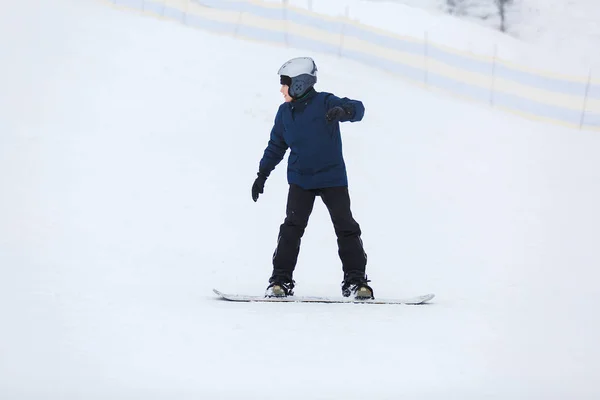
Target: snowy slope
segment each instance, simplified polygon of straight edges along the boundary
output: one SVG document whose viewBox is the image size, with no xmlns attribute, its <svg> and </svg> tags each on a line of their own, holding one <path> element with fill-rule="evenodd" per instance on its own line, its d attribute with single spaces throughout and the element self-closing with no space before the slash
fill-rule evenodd
<svg viewBox="0 0 600 400">
<path fill-rule="evenodd" d="M 600 2 L 593 0 L 571 0 L 567 2 L 558 0 L 522 0 L 515 4 L 513 15 L 512 30 L 517 37 L 527 42 L 564 56 L 580 59 L 582 63 L 591 65 L 594 71 L 600 72 L 600 53 L 597 48 L 600 41 Z"/>
<path fill-rule="evenodd" d="M 0 397 L 10 399 L 167 399 L 216 398 L 271 399 L 404 398 L 419 399 L 591 399 L 599 397 L 596 362 L 600 355 L 597 301 L 600 176 L 597 154 L 600 143 L 598 134 L 550 127 L 416 89 L 374 69 L 314 53 L 321 74 L 318 88 L 363 100 L 368 111 L 363 122 L 342 127 L 354 212 L 363 230 L 371 280 L 379 297 L 436 292 L 435 304 L 422 307 L 222 303 L 213 298 L 211 288 L 248 293 L 263 292 L 270 270 L 270 260 L 286 203 L 285 161 L 274 171 L 258 204 L 251 201 L 250 189 L 280 98 L 276 68 L 298 52 L 208 34 L 91 1 L 11 2 L 0 18 L 0 45 L 8 62 L 0 63 L 0 222 Z M 338 294 L 341 274 L 332 227 L 324 206 L 317 203 L 303 243 L 296 277 L 298 294 Z"/>
<path fill-rule="evenodd" d="M 444 0 L 329 0 L 325 1 L 307 0 L 289 0 L 288 5 L 302 9 L 309 9 L 319 13 L 335 16 L 347 16 L 355 21 L 391 32 L 455 49 L 498 59 L 539 72 L 543 71 L 561 75 L 574 76 L 586 79 L 591 72 L 593 78 L 600 78 L 600 52 L 596 51 L 600 16 L 600 4 L 592 0 L 588 3 L 580 0 L 561 5 L 562 1 L 524 0 L 517 2 L 510 8 L 509 23 L 511 31 L 507 34 L 497 30 L 498 18 L 490 18 L 483 21 L 470 15 L 449 15 Z M 490 14 L 490 6 L 476 9 L 482 14 Z M 281 0 L 265 0 L 279 4 Z"/>
<path fill-rule="evenodd" d="M 597 49 L 600 38 L 600 3 L 596 0 L 513 0 L 507 8 L 507 34 L 526 44 L 533 45 L 537 48 L 536 53 L 544 52 L 555 56 L 559 63 L 561 59 L 568 58 L 575 63 L 591 66 L 600 74 L 600 53 Z M 497 30 L 500 25 L 500 20 L 494 0 L 455 0 L 455 13 L 447 18 L 475 24 Z M 374 2 L 377 6 L 373 11 L 387 9 L 387 14 L 400 20 L 405 9 L 404 6 L 419 8 L 436 15 L 442 15 L 449 11 L 448 0 L 346 0 L 350 7 L 355 8 L 366 2 L 370 8 Z M 291 0 L 301 4 L 303 0 Z"/>
</svg>

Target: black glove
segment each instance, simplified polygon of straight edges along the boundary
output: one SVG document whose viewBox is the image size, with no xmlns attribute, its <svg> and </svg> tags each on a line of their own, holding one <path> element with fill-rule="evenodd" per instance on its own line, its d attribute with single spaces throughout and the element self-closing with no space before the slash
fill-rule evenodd
<svg viewBox="0 0 600 400">
<path fill-rule="evenodd" d="M 252 188 L 252 198 L 255 203 L 258 200 L 259 194 L 262 194 L 264 190 L 264 186 L 267 179 L 267 175 L 263 174 L 264 173 L 259 172 L 257 177 L 254 182 Z"/>
<path fill-rule="evenodd" d="M 326 119 L 328 122 L 339 121 L 344 117 L 350 117 L 354 112 L 353 108 L 349 106 L 342 107 L 340 106 L 335 106 L 327 111 L 326 115 Z"/>
</svg>

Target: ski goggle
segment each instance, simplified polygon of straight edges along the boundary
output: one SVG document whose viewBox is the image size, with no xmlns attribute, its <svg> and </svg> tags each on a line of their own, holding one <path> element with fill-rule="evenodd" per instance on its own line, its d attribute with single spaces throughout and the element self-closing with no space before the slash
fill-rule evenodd
<svg viewBox="0 0 600 400">
<path fill-rule="evenodd" d="M 281 85 L 284 85 L 291 86 L 292 82 L 292 80 L 289 76 L 283 75 L 280 76 L 280 81 Z"/>
</svg>

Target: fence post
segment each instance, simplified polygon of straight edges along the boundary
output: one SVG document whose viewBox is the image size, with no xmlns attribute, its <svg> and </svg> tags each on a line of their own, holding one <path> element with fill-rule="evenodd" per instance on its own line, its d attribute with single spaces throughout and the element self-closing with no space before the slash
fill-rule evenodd
<svg viewBox="0 0 600 400">
<path fill-rule="evenodd" d="M 312 0 L 307 0 L 307 6 L 309 11 L 312 11 Z"/>
<path fill-rule="evenodd" d="M 588 78 L 585 90 L 583 102 L 583 106 L 581 115 L 580 124 L 580 130 L 583 129 L 583 128 L 585 117 L 586 112 L 589 93 L 589 91 L 591 83 L 592 69 L 590 65 L 589 71 Z"/>
<path fill-rule="evenodd" d="M 162 11 L 161 12 L 161 16 L 164 17 L 165 17 L 166 5 L 166 1 L 168 0 L 164 0 L 163 3 Z"/>
<path fill-rule="evenodd" d="M 289 47 L 289 37 L 288 39 L 289 31 L 288 14 L 289 0 L 282 0 L 282 9 L 284 29 L 284 43 L 286 47 Z"/>
<path fill-rule="evenodd" d="M 497 42 L 494 46 L 493 58 L 492 63 L 492 74 L 491 79 L 490 100 L 490 104 L 493 108 L 494 104 L 495 85 L 496 69 L 498 47 Z"/>
<path fill-rule="evenodd" d="M 338 52 L 338 57 L 342 57 L 342 51 L 344 43 L 345 34 L 345 30 L 347 22 L 349 19 L 349 7 L 350 6 L 346 5 L 345 10 L 345 14 L 340 34 L 340 42 Z"/>
<path fill-rule="evenodd" d="M 239 27 L 240 27 L 243 14 L 242 10 L 241 12 L 240 10 L 238 17 L 234 30 L 233 34 L 234 38 L 237 38 L 238 36 Z"/>
<path fill-rule="evenodd" d="M 188 25 L 188 21 L 189 9 L 191 0 L 186 0 L 185 11 L 183 18 L 183 23 L 186 25 Z"/>
<path fill-rule="evenodd" d="M 425 31 L 424 34 L 424 83 L 427 87 L 428 83 L 428 31 Z"/>
</svg>

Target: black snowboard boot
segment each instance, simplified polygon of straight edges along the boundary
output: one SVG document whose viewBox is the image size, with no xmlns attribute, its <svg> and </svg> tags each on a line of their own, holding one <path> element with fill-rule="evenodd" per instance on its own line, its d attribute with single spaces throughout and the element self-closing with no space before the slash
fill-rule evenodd
<svg viewBox="0 0 600 400">
<path fill-rule="evenodd" d="M 293 289 L 296 283 L 292 280 L 284 277 L 276 276 L 272 276 L 269 280 L 270 283 L 265 292 L 265 297 L 280 297 L 293 296 Z"/>
<path fill-rule="evenodd" d="M 369 281 L 365 275 L 364 277 L 358 276 L 346 276 L 342 284 L 342 295 L 345 297 L 349 297 L 353 294 L 355 299 L 360 300 L 374 299 L 373 289 L 368 285 Z"/>
</svg>

